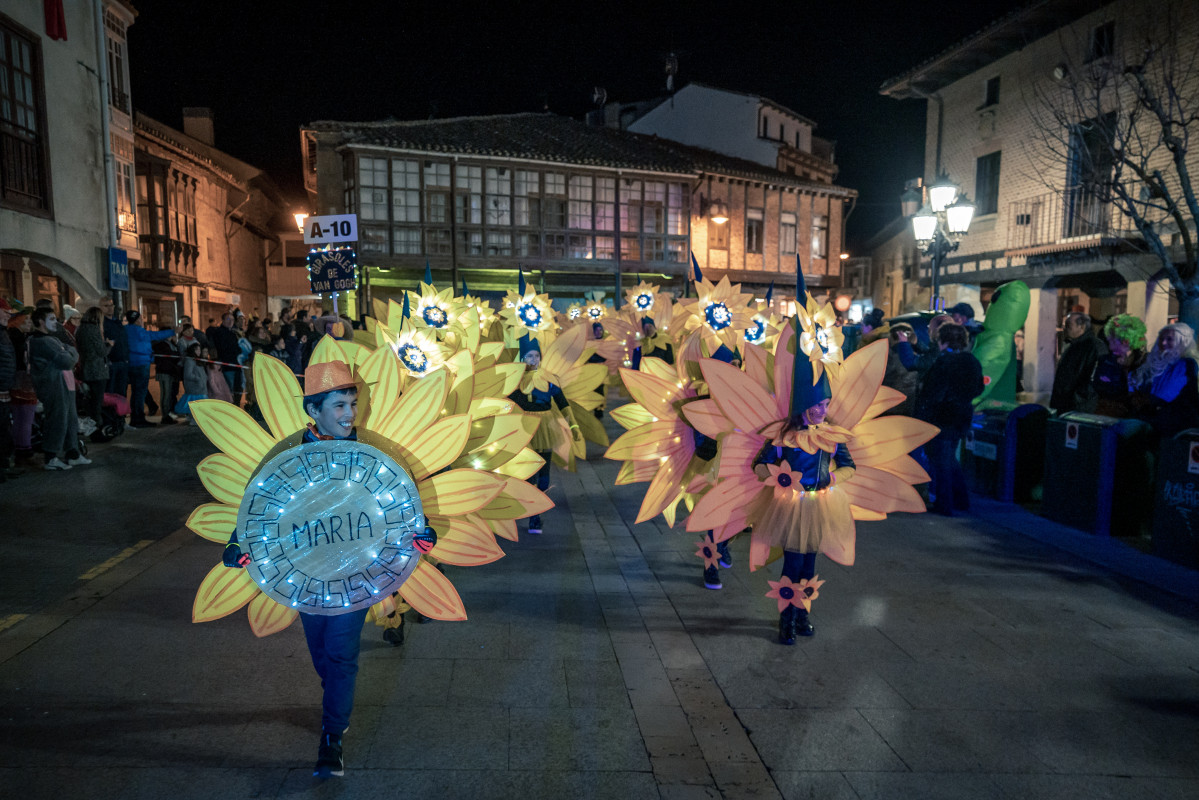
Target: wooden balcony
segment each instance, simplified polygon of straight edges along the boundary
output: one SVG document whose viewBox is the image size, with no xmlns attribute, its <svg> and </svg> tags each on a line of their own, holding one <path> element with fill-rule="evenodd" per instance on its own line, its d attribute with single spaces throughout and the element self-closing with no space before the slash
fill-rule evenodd
<svg viewBox="0 0 1199 800">
<path fill-rule="evenodd" d="M 1122 214 L 1113 204 L 1103 201 L 1085 189 L 1071 189 L 1063 193 L 1051 192 L 1009 204 L 1006 250 L 1007 255 L 1028 255 L 1113 243 L 1124 236 Z"/>
</svg>

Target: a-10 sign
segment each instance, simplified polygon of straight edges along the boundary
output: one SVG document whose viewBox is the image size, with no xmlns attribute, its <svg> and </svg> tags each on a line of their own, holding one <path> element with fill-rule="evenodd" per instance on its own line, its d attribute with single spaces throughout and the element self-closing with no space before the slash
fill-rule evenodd
<svg viewBox="0 0 1199 800">
<path fill-rule="evenodd" d="M 309 244 L 326 244 L 340 242 L 354 242 L 358 240 L 357 225 L 357 214 L 352 214 L 338 215 L 310 216 L 304 220 L 304 243 Z"/>
</svg>

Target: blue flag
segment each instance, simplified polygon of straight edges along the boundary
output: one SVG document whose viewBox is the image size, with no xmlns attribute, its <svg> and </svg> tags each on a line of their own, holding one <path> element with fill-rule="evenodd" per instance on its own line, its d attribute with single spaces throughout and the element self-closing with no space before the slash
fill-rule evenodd
<svg viewBox="0 0 1199 800">
<path fill-rule="evenodd" d="M 691 259 L 693 267 L 693 280 L 698 283 L 703 280 L 703 276 L 693 251 L 691 253 Z"/>
</svg>

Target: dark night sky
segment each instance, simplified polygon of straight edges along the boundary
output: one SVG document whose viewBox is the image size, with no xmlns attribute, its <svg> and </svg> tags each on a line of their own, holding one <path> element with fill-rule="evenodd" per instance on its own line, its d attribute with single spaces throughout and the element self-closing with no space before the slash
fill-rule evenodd
<svg viewBox="0 0 1199 800">
<path fill-rule="evenodd" d="M 657 96 L 664 88 L 664 58 L 671 51 L 679 57 L 678 87 L 689 80 L 764 95 L 818 122 L 817 135 L 836 140 L 840 183 L 862 193 L 849 225 L 850 250 L 896 215 L 903 180 L 921 174 L 925 104 L 916 100 L 899 102 L 877 95 L 878 86 L 1022 4 L 1016 0 L 978 0 L 946 6 L 897 2 L 707 2 L 474 2 L 470 0 L 363 0 L 274 2 L 133 0 L 140 16 L 129 32 L 133 98 L 136 109 L 179 129 L 183 106 L 208 106 L 214 110 L 217 147 L 267 171 L 286 189 L 301 197 L 299 125 L 314 120 L 412 119 L 550 110 L 578 118 L 591 108 L 592 87 L 604 86 L 610 100 L 629 101 Z"/>
</svg>

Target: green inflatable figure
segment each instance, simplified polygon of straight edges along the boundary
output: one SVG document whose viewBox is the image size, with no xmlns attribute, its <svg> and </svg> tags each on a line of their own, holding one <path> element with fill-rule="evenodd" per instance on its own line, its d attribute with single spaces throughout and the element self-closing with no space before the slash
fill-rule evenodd
<svg viewBox="0 0 1199 800">
<path fill-rule="evenodd" d="M 984 391 L 975 401 L 975 406 L 992 405 L 997 403 L 1016 404 L 1017 379 L 1014 334 L 1024 326 L 1030 307 L 1030 290 L 1023 281 L 1013 281 L 999 287 L 993 294 L 986 312 L 983 330 L 976 338 L 973 349 L 974 354 L 981 364 L 984 378 Z"/>
</svg>

